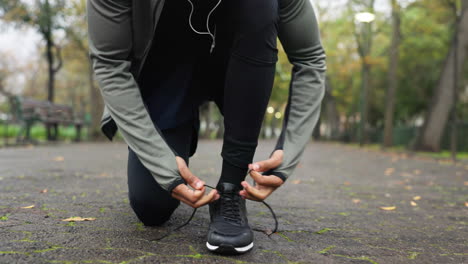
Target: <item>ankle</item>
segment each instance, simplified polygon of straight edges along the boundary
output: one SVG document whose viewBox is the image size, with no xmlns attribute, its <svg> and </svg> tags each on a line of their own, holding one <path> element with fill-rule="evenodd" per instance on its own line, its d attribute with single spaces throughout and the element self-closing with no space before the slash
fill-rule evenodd
<svg viewBox="0 0 468 264">
<path fill-rule="evenodd" d="M 241 182 L 245 179 L 248 169 L 247 167 L 243 168 L 238 167 L 233 165 L 227 161 L 223 160 L 221 176 L 219 180 L 217 186 L 217 190 L 221 183 L 230 183 L 235 185 L 238 189 L 242 189 L 242 187 Z"/>
</svg>

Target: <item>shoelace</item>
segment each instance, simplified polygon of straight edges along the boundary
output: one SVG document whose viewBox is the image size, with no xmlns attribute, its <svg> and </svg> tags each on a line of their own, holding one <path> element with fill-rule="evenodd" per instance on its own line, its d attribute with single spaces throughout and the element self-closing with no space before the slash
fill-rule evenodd
<svg viewBox="0 0 468 264">
<path fill-rule="evenodd" d="M 221 214 L 225 220 L 235 224 L 240 224 L 239 202 L 238 204 L 237 200 L 240 199 L 240 196 L 234 192 L 224 192 L 220 193 L 222 205 L 222 210 Z"/>
<path fill-rule="evenodd" d="M 253 230 L 262 232 L 269 236 L 277 232 L 278 228 L 278 221 L 275 213 L 270 205 L 264 201 L 260 201 L 269 209 L 275 222 L 275 226 L 273 230 L 262 230 L 257 228 L 253 228 Z M 159 241 L 167 237 L 173 233 L 174 232 L 184 227 L 189 224 L 195 215 L 197 211 L 197 208 L 194 208 L 191 215 L 188 220 L 179 226 L 170 231 L 166 234 L 158 238 L 152 240 L 155 241 Z M 230 206 L 231 209 L 225 212 L 228 215 L 233 216 L 237 216 L 233 214 L 237 214 L 239 210 L 234 210 L 237 208 L 231 208 L 234 206 Z M 204 186 L 212 189 L 216 189 L 214 187 L 207 185 Z M 219 194 L 222 195 L 226 195 L 226 193 L 222 193 L 224 194 Z M 233 219 L 238 219 L 239 217 L 235 218 Z M 234 203 L 232 199 L 231 201 L 233 203 Z"/>
</svg>

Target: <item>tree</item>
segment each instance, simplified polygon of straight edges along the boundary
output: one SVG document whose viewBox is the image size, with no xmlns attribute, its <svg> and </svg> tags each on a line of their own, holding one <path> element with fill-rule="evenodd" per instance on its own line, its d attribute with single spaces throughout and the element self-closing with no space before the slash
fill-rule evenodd
<svg viewBox="0 0 468 264">
<path fill-rule="evenodd" d="M 386 100 L 384 122 L 384 130 L 383 147 L 391 147 L 393 144 L 393 129 L 395 106 L 395 96 L 398 84 L 398 69 L 399 51 L 401 35 L 401 25 L 400 6 L 397 0 L 390 0 L 392 8 L 392 40 L 389 55 L 388 83 L 385 99 Z"/>
<path fill-rule="evenodd" d="M 368 118 L 368 101 L 370 85 L 370 81 L 371 65 L 369 60 L 373 42 L 373 34 L 371 21 L 364 23 L 360 23 L 361 25 L 360 29 L 354 23 L 354 32 L 356 40 L 358 53 L 361 59 L 362 68 L 361 72 L 362 76 L 361 80 L 362 84 L 360 99 L 360 118 L 359 141 L 360 145 L 363 145 L 367 140 L 367 133 L 366 129 Z M 350 3 L 350 10 L 361 12 L 365 11 L 374 14 L 374 6 L 375 0 L 352 0 Z"/>
<path fill-rule="evenodd" d="M 62 28 L 59 21 L 62 21 L 61 13 L 65 4 L 65 0 L 55 0 L 52 4 L 50 0 L 36 0 L 33 5 L 28 5 L 25 1 L 17 0 L 0 0 L 0 19 L 13 23 L 19 26 L 27 25 L 36 28 L 46 43 L 45 52 L 45 57 L 47 61 L 48 69 L 47 99 L 53 103 L 55 91 L 54 87 L 55 83 L 55 76 L 62 66 L 63 62 L 61 57 L 60 48 L 56 43 L 54 39 L 54 32 L 57 30 Z M 47 127 L 47 135 L 48 139 L 53 139 L 49 127 Z"/>
<path fill-rule="evenodd" d="M 456 69 L 461 69 L 465 58 L 468 47 L 468 0 L 462 0 L 462 9 L 459 22 L 455 24 L 454 40 L 445 61 L 444 66 L 434 93 L 420 134 L 417 142 L 416 149 L 430 151 L 440 151 L 441 147 L 441 139 L 446 129 L 450 114 L 454 105 L 458 91 L 454 84 L 455 80 L 454 76 Z"/>
</svg>

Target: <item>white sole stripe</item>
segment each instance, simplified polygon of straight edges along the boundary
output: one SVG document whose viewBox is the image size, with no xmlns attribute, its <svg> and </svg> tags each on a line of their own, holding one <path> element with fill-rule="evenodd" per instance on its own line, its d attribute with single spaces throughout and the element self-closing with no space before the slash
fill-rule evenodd
<svg viewBox="0 0 468 264">
<path fill-rule="evenodd" d="M 249 250 L 253 247 L 253 241 L 252 243 L 246 246 L 242 247 L 234 247 L 234 248 L 237 252 L 241 253 L 245 252 Z M 209 250 L 214 251 L 218 249 L 220 247 L 218 246 L 214 246 L 210 244 L 208 243 L 210 242 L 206 242 L 206 245 Z"/>
</svg>

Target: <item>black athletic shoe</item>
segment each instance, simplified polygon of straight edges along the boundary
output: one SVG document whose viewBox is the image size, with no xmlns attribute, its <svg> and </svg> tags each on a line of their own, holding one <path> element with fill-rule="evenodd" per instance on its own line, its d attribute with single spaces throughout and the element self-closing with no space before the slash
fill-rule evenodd
<svg viewBox="0 0 468 264">
<path fill-rule="evenodd" d="M 209 204 L 209 208 L 211 221 L 209 228 L 206 246 L 211 251 L 223 254 L 241 254 L 247 252 L 253 248 L 253 233 L 248 223 L 245 201 L 239 194 L 240 189 L 233 184 L 229 183 L 220 183 L 217 188 L 220 195 L 219 199 L 213 203 Z"/>
</svg>

